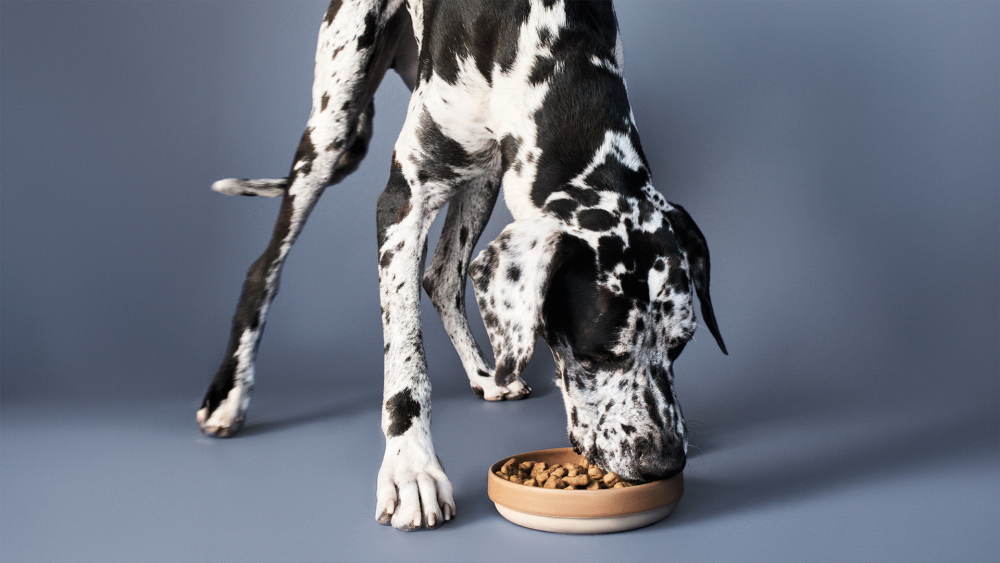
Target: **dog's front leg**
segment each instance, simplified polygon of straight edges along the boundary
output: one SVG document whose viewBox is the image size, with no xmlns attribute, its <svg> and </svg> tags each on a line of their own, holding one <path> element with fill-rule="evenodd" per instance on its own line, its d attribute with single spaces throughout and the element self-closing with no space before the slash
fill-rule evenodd
<svg viewBox="0 0 1000 563">
<path fill-rule="evenodd" d="M 379 248 L 379 279 L 384 337 L 384 389 L 381 426 L 386 440 L 384 458 L 378 475 L 376 517 L 379 522 L 404 530 L 436 527 L 454 516 L 455 508 L 451 485 L 435 454 L 430 431 L 430 384 L 427 374 L 422 338 L 419 304 L 420 276 L 427 230 L 441 204 L 435 194 L 444 191 L 443 187 L 427 185 L 417 181 L 416 172 L 406 177 L 399 163 L 394 161 L 386 190 L 379 198 L 377 213 Z"/>
<path fill-rule="evenodd" d="M 542 324 L 542 311 L 562 234 L 558 221 L 544 216 L 531 220 L 516 221 L 507 226 L 503 231 L 472 263 L 469 270 L 481 312 L 493 350 L 496 366 L 493 374 L 494 384 L 513 396 L 530 394 L 530 387 L 520 378 L 532 355 L 536 337 Z"/>
</svg>

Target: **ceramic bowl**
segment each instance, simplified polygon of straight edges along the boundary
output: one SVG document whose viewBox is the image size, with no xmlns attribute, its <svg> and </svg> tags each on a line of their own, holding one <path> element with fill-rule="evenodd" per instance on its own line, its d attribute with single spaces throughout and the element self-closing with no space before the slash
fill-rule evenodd
<svg viewBox="0 0 1000 563">
<path fill-rule="evenodd" d="M 522 453 L 506 457 L 489 466 L 487 487 L 488 495 L 500 514 L 509 521 L 525 527 L 549 532 L 589 534 L 617 532 L 646 526 L 665 518 L 673 511 L 683 492 L 683 476 L 679 474 L 668 479 L 655 481 L 629 487 L 593 490 L 546 489 L 521 485 L 504 480 L 495 474 L 504 461 L 512 457 L 522 461 L 542 461 L 548 464 L 561 463 L 578 463 L 584 459 L 569 448 L 555 448 Z"/>
</svg>

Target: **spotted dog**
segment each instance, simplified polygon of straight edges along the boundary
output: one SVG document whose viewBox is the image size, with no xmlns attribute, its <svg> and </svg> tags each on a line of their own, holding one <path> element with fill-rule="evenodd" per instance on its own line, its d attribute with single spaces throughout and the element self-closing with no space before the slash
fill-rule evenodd
<svg viewBox="0 0 1000 563">
<path fill-rule="evenodd" d="M 686 211 L 655 191 L 626 93 L 621 43 L 611 2 L 548 0 L 333 0 L 320 27 L 311 113 L 287 178 L 270 180 L 223 179 L 212 187 L 222 193 L 283 198 L 270 243 L 247 273 L 224 359 L 196 415 L 205 434 L 228 437 L 242 426 L 254 380 L 254 358 L 285 259 L 322 191 L 357 168 L 372 135 L 373 95 L 388 68 L 394 68 L 412 91 L 405 122 L 396 142 L 387 185 L 377 204 L 378 267 L 384 342 L 384 398 L 381 411 L 386 450 L 377 481 L 376 519 L 400 529 L 433 528 L 456 515 L 452 487 L 435 453 L 430 430 L 430 394 L 419 315 L 420 284 L 440 314 L 474 392 L 487 400 L 521 399 L 532 391 L 521 377 L 540 333 L 553 351 L 572 445 L 592 462 L 636 482 L 669 476 L 684 468 L 687 444 L 685 422 L 672 385 L 673 363 L 695 331 L 693 293 L 700 299 L 703 320 L 725 353 L 709 296 L 709 254 L 703 235 Z M 471 334 L 465 310 L 466 276 L 471 277 L 496 364 L 487 364 Z M 501 187 L 514 221 L 472 261 L 473 249 L 491 213 Z M 428 228 L 445 203 L 449 207 L 440 240 L 426 271 L 423 267 Z"/>
</svg>

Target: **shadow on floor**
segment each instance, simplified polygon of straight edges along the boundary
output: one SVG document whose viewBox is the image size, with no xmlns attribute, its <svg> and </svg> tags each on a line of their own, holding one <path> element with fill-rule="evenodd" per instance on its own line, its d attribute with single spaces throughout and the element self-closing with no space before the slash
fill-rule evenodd
<svg viewBox="0 0 1000 563">
<path fill-rule="evenodd" d="M 776 457 L 763 467 L 734 468 L 733 477 L 719 480 L 693 478 L 687 479 L 686 494 L 682 508 L 672 519 L 673 525 L 685 525 L 720 516 L 777 505 L 851 486 L 858 486 L 903 475 L 962 457 L 986 454 L 994 439 L 996 413 L 987 404 L 957 414 L 953 412 L 935 417 L 926 412 L 921 419 L 915 414 L 911 425 L 886 431 L 878 428 L 856 440 L 841 442 L 818 454 L 816 444 L 801 450 L 790 443 L 787 456 Z"/>
</svg>

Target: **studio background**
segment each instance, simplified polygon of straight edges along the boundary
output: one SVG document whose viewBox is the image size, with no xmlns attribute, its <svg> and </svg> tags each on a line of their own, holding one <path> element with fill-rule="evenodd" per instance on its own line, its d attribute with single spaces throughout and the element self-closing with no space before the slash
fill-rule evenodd
<svg viewBox="0 0 1000 563">
<path fill-rule="evenodd" d="M 244 434 L 226 441 L 199 437 L 193 413 L 222 355 L 244 272 L 266 244 L 277 209 L 276 200 L 225 197 L 208 190 L 212 180 L 229 176 L 284 176 L 308 112 L 313 52 L 325 0 L 3 1 L 0 10 L 0 139 L 2 307 L 0 369 L 0 559 L 7 561 L 632 561 L 988 561 L 997 553 L 1000 341 L 1000 3 L 993 1 L 618 1 L 630 95 L 657 188 L 689 210 L 707 236 L 713 259 L 712 296 L 731 355 L 721 356 L 704 328 L 677 363 L 677 390 L 692 430 L 686 497 L 672 518 L 647 529 L 605 537 L 566 537 L 523 530 L 501 520 L 485 497 L 486 464 L 513 452 L 566 444 L 563 416 L 546 347 L 540 345 L 528 374 L 537 396 L 518 403 L 486 404 L 473 397 L 438 318 L 425 299 L 424 329 L 432 384 L 436 448 L 456 488 L 458 519 L 431 533 L 404 534 L 374 523 L 374 486 L 383 446 L 377 420 L 382 376 L 374 213 L 409 92 L 390 74 L 378 94 L 375 138 L 360 171 L 326 192 L 289 260 L 262 344 L 254 399 Z M 493 239 L 510 218 L 501 202 L 479 245 Z M 470 298 L 477 335 L 486 342 Z"/>
</svg>

